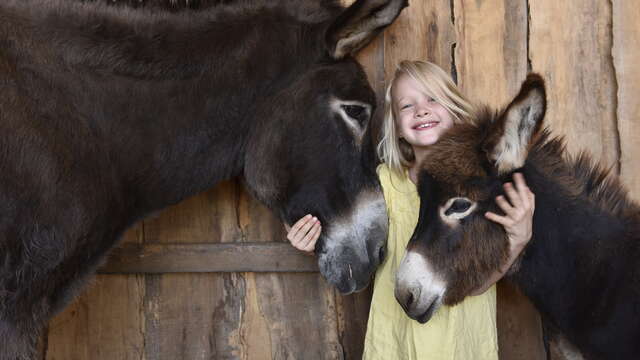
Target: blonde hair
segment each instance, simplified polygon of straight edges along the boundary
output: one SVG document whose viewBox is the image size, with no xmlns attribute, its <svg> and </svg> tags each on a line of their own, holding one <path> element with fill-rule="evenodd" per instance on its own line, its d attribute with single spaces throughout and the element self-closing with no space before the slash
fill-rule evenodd
<svg viewBox="0 0 640 360">
<path fill-rule="evenodd" d="M 399 137 L 397 130 L 395 108 L 393 102 L 392 93 L 395 82 L 403 75 L 409 76 L 421 85 L 425 93 L 445 108 L 453 117 L 454 123 L 469 123 L 473 122 L 476 109 L 461 93 L 450 76 L 438 66 L 430 62 L 422 61 L 410 61 L 406 60 L 399 63 L 385 93 L 384 117 L 382 128 L 382 137 L 377 148 L 379 158 L 392 170 L 400 174 L 404 174 L 404 167 L 409 167 L 415 159 L 411 145 Z"/>
</svg>

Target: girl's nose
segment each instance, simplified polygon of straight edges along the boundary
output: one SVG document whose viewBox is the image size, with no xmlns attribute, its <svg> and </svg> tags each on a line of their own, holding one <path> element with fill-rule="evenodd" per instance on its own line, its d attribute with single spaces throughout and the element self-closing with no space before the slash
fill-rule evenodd
<svg viewBox="0 0 640 360">
<path fill-rule="evenodd" d="M 420 118 L 428 115 L 429 114 L 429 110 L 426 108 L 419 108 L 417 112 L 416 111 L 416 116 Z"/>
</svg>

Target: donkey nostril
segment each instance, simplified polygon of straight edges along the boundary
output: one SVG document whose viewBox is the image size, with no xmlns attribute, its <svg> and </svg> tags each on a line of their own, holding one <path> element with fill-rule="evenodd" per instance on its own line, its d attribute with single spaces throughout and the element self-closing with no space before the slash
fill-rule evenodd
<svg viewBox="0 0 640 360">
<path fill-rule="evenodd" d="M 379 254 L 378 255 L 379 259 L 379 263 L 382 263 L 385 257 L 386 253 L 386 251 L 385 246 L 381 246 L 379 250 Z"/>
<path fill-rule="evenodd" d="M 412 302 L 413 304 L 414 298 L 413 293 L 410 292 L 408 296 L 406 301 L 406 305 L 407 309 L 411 308 Z"/>
</svg>

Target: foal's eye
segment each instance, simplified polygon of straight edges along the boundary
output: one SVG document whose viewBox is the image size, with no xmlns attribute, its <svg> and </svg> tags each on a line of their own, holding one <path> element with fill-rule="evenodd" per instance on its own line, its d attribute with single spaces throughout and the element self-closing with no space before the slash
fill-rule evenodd
<svg viewBox="0 0 640 360">
<path fill-rule="evenodd" d="M 342 107 L 346 114 L 350 117 L 356 120 L 362 125 L 368 120 L 368 113 L 366 108 L 362 106 L 358 105 L 342 105 Z"/>
<path fill-rule="evenodd" d="M 469 199 L 464 197 L 456 197 L 448 200 L 444 205 L 440 207 L 440 214 L 443 220 L 450 222 L 456 222 L 470 215 L 477 208 L 477 204 Z"/>
<path fill-rule="evenodd" d="M 473 204 L 469 201 L 465 199 L 455 199 L 449 208 L 445 211 L 445 215 L 450 215 L 454 213 L 462 213 L 466 212 L 471 206 Z"/>
</svg>

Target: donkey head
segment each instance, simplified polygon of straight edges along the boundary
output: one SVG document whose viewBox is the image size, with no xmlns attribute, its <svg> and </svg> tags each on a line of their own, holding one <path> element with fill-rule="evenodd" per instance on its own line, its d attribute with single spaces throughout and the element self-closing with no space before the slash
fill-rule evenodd
<svg viewBox="0 0 640 360">
<path fill-rule="evenodd" d="M 515 99 L 502 111 L 495 115 L 485 112 L 476 119 L 476 125 L 456 125 L 435 144 L 431 146 L 429 156 L 421 165 L 418 190 L 421 198 L 419 220 L 397 274 L 395 296 L 409 316 L 423 323 L 429 320 L 434 311 L 442 304 L 454 305 L 484 284 L 490 275 L 505 263 L 508 252 L 508 240 L 503 226 L 484 218 L 485 211 L 499 212 L 494 198 L 501 193 L 503 183 L 510 180 L 513 173 L 524 165 L 531 145 L 540 130 L 546 107 L 544 83 L 538 75 L 529 75 Z"/>
<path fill-rule="evenodd" d="M 245 162 L 245 177 L 249 187 L 259 199 L 279 213 L 282 219 L 289 224 L 309 213 L 318 217 L 323 225 L 322 233 L 316 248 L 320 271 L 326 279 L 344 293 L 349 293 L 366 287 L 373 272 L 382 259 L 387 235 L 387 216 L 380 186 L 375 173 L 373 147 L 367 132 L 375 106 L 375 96 L 361 67 L 350 55 L 363 47 L 379 32 L 394 20 L 405 5 L 407 0 L 377 1 L 363 1 L 359 0 L 331 22 L 318 29 L 316 34 L 311 33 L 304 46 L 320 47 L 313 62 L 290 78 L 288 85 L 265 100 L 258 113 L 259 121 L 252 127 Z"/>
</svg>

